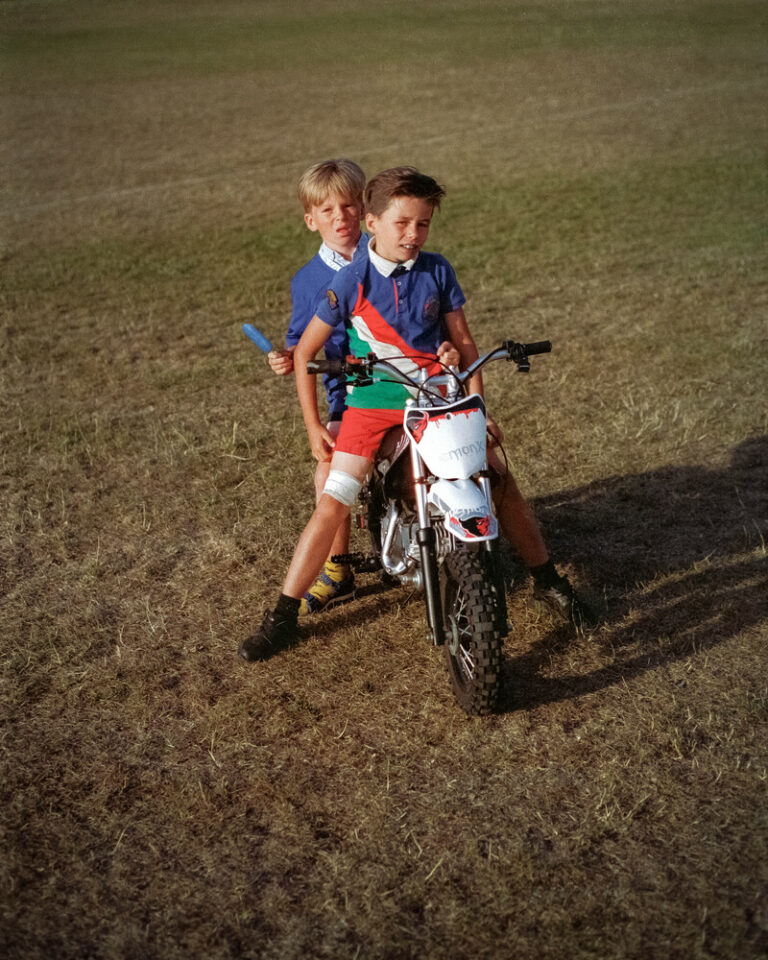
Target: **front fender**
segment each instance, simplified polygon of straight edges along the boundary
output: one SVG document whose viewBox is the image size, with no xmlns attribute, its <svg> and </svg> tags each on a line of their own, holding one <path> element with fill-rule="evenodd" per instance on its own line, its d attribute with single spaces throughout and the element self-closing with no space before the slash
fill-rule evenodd
<svg viewBox="0 0 768 960">
<path fill-rule="evenodd" d="M 446 530 L 458 539 L 465 542 L 478 542 L 498 538 L 498 524 L 491 505 L 483 492 L 476 482 L 470 479 L 445 480 L 440 479 L 431 485 L 427 495 L 428 502 L 436 507 L 445 517 L 444 523 Z"/>
</svg>

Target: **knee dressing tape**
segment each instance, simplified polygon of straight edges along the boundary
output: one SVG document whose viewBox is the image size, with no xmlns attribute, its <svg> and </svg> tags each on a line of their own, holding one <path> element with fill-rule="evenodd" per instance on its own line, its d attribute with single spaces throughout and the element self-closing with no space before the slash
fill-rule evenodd
<svg viewBox="0 0 768 960">
<path fill-rule="evenodd" d="M 362 486 L 362 481 L 358 480 L 352 476 L 340 470 L 331 470 L 329 474 L 322 493 L 329 495 L 346 506 L 351 507 L 357 496 Z"/>
</svg>

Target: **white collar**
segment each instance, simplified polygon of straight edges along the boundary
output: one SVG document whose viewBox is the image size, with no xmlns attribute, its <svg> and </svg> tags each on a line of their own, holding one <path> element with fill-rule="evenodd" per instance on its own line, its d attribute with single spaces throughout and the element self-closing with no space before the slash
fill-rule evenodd
<svg viewBox="0 0 768 960">
<path fill-rule="evenodd" d="M 325 264 L 335 271 L 338 271 L 349 264 L 351 261 L 346 259 L 339 253 L 330 248 L 324 241 L 317 253 Z"/>
<path fill-rule="evenodd" d="M 416 258 L 407 261 L 402 263 L 397 263 L 386 259 L 380 256 L 373 248 L 373 238 L 369 243 L 368 247 L 370 260 L 373 265 L 382 276 L 389 277 L 398 266 L 402 266 L 406 271 L 410 271 L 416 262 Z"/>
</svg>

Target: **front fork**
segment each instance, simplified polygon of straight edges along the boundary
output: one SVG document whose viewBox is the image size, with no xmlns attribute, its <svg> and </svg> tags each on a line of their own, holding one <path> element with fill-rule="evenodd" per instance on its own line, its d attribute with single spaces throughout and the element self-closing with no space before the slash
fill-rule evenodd
<svg viewBox="0 0 768 960">
<path fill-rule="evenodd" d="M 509 629 L 507 620 L 506 591 L 503 571 L 498 548 L 498 540 L 485 541 L 484 546 L 488 552 L 488 560 L 492 581 L 496 595 L 496 624 L 502 636 L 506 636 Z M 494 509 L 491 486 L 487 467 L 478 478 L 479 483 L 491 508 Z"/>
<path fill-rule="evenodd" d="M 428 622 L 433 645 L 442 645 L 445 641 L 445 636 L 437 559 L 437 534 L 431 523 L 428 509 L 426 484 L 427 474 L 424 463 L 416 447 L 415 443 L 411 442 L 410 447 L 418 521 L 417 540 L 419 546 L 421 563 L 423 573 Z"/>
</svg>

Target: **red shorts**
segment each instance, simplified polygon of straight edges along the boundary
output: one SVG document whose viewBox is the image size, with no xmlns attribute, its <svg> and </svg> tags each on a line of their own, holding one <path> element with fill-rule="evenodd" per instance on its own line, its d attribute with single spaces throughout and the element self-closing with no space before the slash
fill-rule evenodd
<svg viewBox="0 0 768 960">
<path fill-rule="evenodd" d="M 333 452 L 342 452 L 364 457 L 373 460 L 383 437 L 391 427 L 403 425 L 404 413 L 403 409 L 373 409 L 348 407 L 344 412 L 339 432 Z"/>
</svg>

